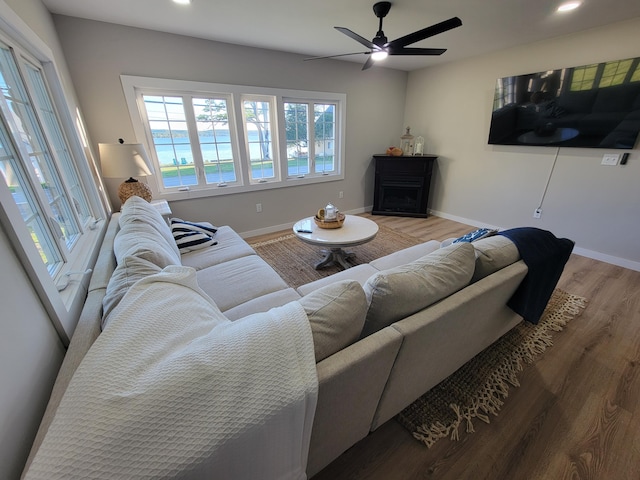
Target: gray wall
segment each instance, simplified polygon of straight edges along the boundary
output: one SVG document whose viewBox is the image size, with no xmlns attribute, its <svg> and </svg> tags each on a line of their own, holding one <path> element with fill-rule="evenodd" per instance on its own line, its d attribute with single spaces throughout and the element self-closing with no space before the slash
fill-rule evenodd
<svg viewBox="0 0 640 480">
<path fill-rule="evenodd" d="M 412 133 L 426 136 L 429 152 L 439 155 L 437 175 L 430 207 L 443 216 L 479 225 L 487 224 L 501 227 L 536 226 L 573 239 L 578 253 L 640 270 L 640 187 L 640 156 L 638 148 L 631 150 L 627 166 L 610 167 L 600 165 L 603 154 L 621 152 L 616 150 L 561 148 L 544 202 L 542 219 L 533 220 L 533 212 L 540 202 L 556 153 L 556 147 L 512 147 L 487 145 L 487 140 L 496 78 L 500 77 L 640 56 L 640 17 L 617 24 L 472 59 L 410 73 L 406 100 L 405 123 L 412 126 Z"/>
<path fill-rule="evenodd" d="M 118 138 L 135 140 L 119 77 L 123 74 L 186 80 L 343 93 L 347 93 L 346 154 L 345 180 L 341 181 L 281 189 L 170 202 L 174 215 L 194 220 L 208 220 L 217 225 L 229 224 L 240 232 L 254 232 L 283 225 L 312 214 L 330 200 L 344 211 L 362 209 L 373 202 L 373 172 L 371 166 L 371 154 L 382 153 L 392 143 L 398 143 L 402 133 L 407 72 L 376 67 L 363 73 L 359 64 L 332 60 L 305 62 L 303 56 L 221 43 L 63 16 L 54 16 L 55 22 L 93 143 L 113 142 Z M 119 202 L 113 198 L 114 184 L 108 183 L 113 205 L 118 208 Z M 263 213 L 256 213 L 255 203 L 262 203 Z M 337 198 L 340 191 L 344 191 L 344 199 Z"/>
</svg>

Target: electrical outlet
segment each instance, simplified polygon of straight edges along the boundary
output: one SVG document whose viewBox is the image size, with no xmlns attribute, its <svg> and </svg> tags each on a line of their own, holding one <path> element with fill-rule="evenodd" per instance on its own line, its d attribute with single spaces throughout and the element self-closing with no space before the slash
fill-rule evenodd
<svg viewBox="0 0 640 480">
<path fill-rule="evenodd" d="M 614 166 L 618 164 L 619 158 L 619 154 L 604 154 L 602 159 L 601 164 L 602 165 Z"/>
<path fill-rule="evenodd" d="M 533 218 L 540 219 L 542 214 L 542 210 L 541 208 L 537 208 L 534 210 L 533 217 Z"/>
<path fill-rule="evenodd" d="M 344 193 L 343 191 L 339 191 L 338 198 L 342 199 L 344 197 Z"/>
<path fill-rule="evenodd" d="M 256 206 L 256 211 L 257 213 L 261 213 L 262 211 L 262 205 L 261 203 L 257 203 Z"/>
</svg>

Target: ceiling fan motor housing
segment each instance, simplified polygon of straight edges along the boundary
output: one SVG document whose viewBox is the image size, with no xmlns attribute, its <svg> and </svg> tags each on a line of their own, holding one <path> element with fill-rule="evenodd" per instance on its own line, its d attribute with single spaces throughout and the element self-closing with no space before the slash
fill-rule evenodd
<svg viewBox="0 0 640 480">
<path fill-rule="evenodd" d="M 373 5 L 373 10 L 377 18 L 383 18 L 387 15 L 390 10 L 391 6 L 391 2 L 378 2 Z"/>
</svg>

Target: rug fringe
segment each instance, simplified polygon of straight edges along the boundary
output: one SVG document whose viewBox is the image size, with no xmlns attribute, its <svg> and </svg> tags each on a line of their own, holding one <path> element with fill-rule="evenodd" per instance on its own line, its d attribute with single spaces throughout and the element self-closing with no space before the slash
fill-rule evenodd
<svg viewBox="0 0 640 480">
<path fill-rule="evenodd" d="M 473 423 L 474 418 L 490 424 L 490 415 L 497 416 L 507 397 L 510 387 L 519 387 L 518 373 L 522 371 L 524 364 L 532 364 L 535 358 L 553 344 L 551 335 L 548 331 L 562 331 L 569 321 L 580 314 L 587 304 L 587 299 L 558 290 L 559 299 L 554 299 L 555 309 L 550 309 L 543 317 L 538 325 L 532 325 L 525 322 L 519 325 L 525 330 L 525 338 L 498 366 L 488 377 L 486 383 L 475 393 L 475 398 L 469 406 L 463 407 L 454 403 L 448 405 L 454 412 L 456 418 L 447 425 L 437 421 L 429 425 L 424 424 L 418 427 L 413 434 L 414 438 L 423 443 L 429 448 L 439 439 L 449 437 L 453 440 L 459 440 L 459 427 L 464 419 L 466 426 L 466 432 L 471 434 L 475 431 Z"/>
<path fill-rule="evenodd" d="M 296 235 L 292 233 L 290 234 L 289 234 L 272 239 L 250 244 L 250 247 L 254 248 L 272 244 L 276 243 L 293 238 Z"/>
</svg>

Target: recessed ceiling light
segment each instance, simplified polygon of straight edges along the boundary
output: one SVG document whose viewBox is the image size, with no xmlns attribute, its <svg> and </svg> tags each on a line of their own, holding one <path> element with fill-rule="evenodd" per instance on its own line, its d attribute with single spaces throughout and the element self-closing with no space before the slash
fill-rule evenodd
<svg viewBox="0 0 640 480">
<path fill-rule="evenodd" d="M 191 4 L 191 1 L 193 0 L 173 0 L 173 2 L 178 4 L 185 5 Z"/>
<path fill-rule="evenodd" d="M 560 5 L 557 9 L 558 12 L 566 12 L 571 11 L 577 8 L 581 5 L 581 1 L 570 1 L 572 2 L 567 2 Z"/>
</svg>

